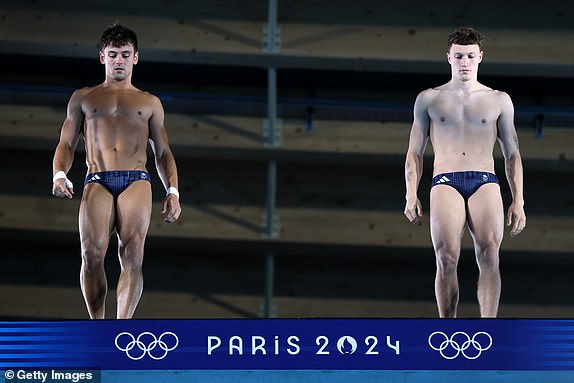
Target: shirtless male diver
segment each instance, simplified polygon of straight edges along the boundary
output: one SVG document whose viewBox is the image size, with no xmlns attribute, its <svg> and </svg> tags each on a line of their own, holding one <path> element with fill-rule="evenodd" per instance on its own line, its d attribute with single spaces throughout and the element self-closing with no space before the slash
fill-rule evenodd
<svg viewBox="0 0 574 383">
<path fill-rule="evenodd" d="M 516 130 L 514 124 L 514 108 L 510 97 L 504 92 L 494 90 L 477 82 L 478 67 L 483 57 L 481 46 L 483 36 L 471 28 L 458 28 L 448 38 L 447 59 L 451 67 L 451 80 L 444 85 L 423 91 L 417 96 L 414 107 L 414 117 L 405 164 L 406 202 L 404 213 L 408 220 L 417 225 L 421 225 L 422 207 L 417 192 L 423 169 L 423 157 L 429 136 L 434 150 L 433 180 L 430 195 L 430 231 L 436 258 L 435 294 L 440 317 L 456 317 L 459 294 L 457 271 L 463 233 L 467 225 L 474 244 L 479 273 L 477 293 L 481 317 L 497 317 L 501 288 L 501 280 L 499 268 L 499 252 L 504 230 L 504 211 L 498 179 L 494 172 L 493 148 L 498 139 L 504 157 L 505 171 L 512 195 L 512 202 L 509 207 L 506 222 L 510 229 L 510 236 L 518 235 L 526 225 L 523 191 L 523 171 Z"/>
<path fill-rule="evenodd" d="M 121 25 L 115 24 L 104 31 L 101 37 L 99 57 L 105 68 L 105 81 L 99 85 L 76 90 L 69 100 L 66 118 L 61 129 L 60 139 L 53 158 L 53 191 L 54 196 L 72 198 L 74 193 L 73 186 L 66 175 L 73 163 L 74 152 L 81 134 L 85 141 L 87 172 L 79 212 L 79 226 L 82 262 L 80 276 L 81 288 L 91 319 L 103 319 L 105 315 L 105 301 L 107 293 L 107 282 L 104 266 L 104 260 L 112 231 L 117 233 L 121 272 L 117 286 L 117 319 L 132 318 L 143 291 L 143 279 L 142 268 L 145 240 L 150 223 L 152 207 L 152 196 L 150 175 L 146 170 L 148 140 L 155 156 L 155 164 L 160 178 L 167 191 L 162 210 L 165 222 L 170 223 L 178 219 L 181 212 L 179 200 L 177 169 L 164 126 L 164 111 L 159 98 L 132 86 L 132 69 L 138 62 L 138 46 L 135 32 Z"/>
</svg>

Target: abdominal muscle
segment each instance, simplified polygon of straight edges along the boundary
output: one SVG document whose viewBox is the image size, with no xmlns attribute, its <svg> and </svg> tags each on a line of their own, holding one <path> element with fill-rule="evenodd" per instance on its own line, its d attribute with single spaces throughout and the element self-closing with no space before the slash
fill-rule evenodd
<svg viewBox="0 0 574 383">
<path fill-rule="evenodd" d="M 147 125 L 139 121 L 130 121 L 130 119 L 118 117 L 112 118 L 99 118 L 95 121 L 91 120 L 86 123 L 85 130 L 86 162 L 88 169 L 88 173 L 116 170 L 146 170 L 147 154 L 148 130 Z"/>
<path fill-rule="evenodd" d="M 494 160 L 492 154 L 478 153 L 473 153 L 469 151 L 456 151 L 458 152 L 444 153 L 435 153 L 433 169 L 433 175 L 450 172 L 465 171 L 481 171 L 494 173 Z"/>
</svg>

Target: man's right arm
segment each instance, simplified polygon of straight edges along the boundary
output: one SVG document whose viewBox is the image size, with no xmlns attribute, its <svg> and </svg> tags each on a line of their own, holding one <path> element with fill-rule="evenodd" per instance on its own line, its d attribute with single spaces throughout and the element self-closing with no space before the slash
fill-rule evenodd
<svg viewBox="0 0 574 383">
<path fill-rule="evenodd" d="M 417 191 L 423 170 L 423 158 L 426 147 L 428 141 L 430 124 L 428 113 L 428 91 L 423 91 L 418 96 L 415 102 L 414 111 L 414 119 L 410 134 L 409 145 L 406 156 L 405 166 L 406 202 L 404 213 L 408 220 L 413 223 L 419 225 L 422 223 L 422 206 L 417 196 Z"/>
<path fill-rule="evenodd" d="M 67 115 L 61 129 L 59 142 L 55 150 L 53 161 L 53 187 L 52 192 L 55 196 L 72 198 L 73 194 L 73 187 L 66 177 L 66 175 L 72 165 L 74 156 L 74 152 L 80 136 L 81 127 L 84 121 L 84 115 L 81 107 L 83 96 L 83 90 L 77 90 L 71 97 L 67 109 Z"/>
</svg>

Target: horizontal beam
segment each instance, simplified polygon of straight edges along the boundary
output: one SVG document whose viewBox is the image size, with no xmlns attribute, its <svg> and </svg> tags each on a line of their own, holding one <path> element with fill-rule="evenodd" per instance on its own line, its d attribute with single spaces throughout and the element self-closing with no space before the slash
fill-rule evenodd
<svg viewBox="0 0 574 383">
<path fill-rule="evenodd" d="M 281 148 L 263 149 L 264 136 L 262 130 L 263 118 L 257 117 L 214 115 L 196 115 L 173 112 L 167 112 L 165 123 L 175 153 L 180 156 L 236 158 L 263 160 L 272 158 L 293 161 L 323 161 L 348 163 L 393 162 L 402 167 L 407 146 L 411 122 L 358 121 L 315 119 L 311 131 L 307 125 L 308 121 L 303 118 L 287 118 L 282 120 L 282 144 Z M 53 150 L 57 142 L 61 125 L 65 117 L 65 107 L 60 107 L 13 104 L 0 104 L 0 146 L 6 148 L 45 150 Z M 548 161 L 551 169 L 561 166 L 571 169 L 574 156 L 574 129 L 567 127 L 545 128 L 538 133 L 533 126 L 519 131 L 522 156 L 525 161 Z M 501 153 L 496 146 L 495 156 L 501 159 Z M 427 155 L 433 154 L 430 144 L 427 150 Z M 83 151 L 83 144 L 79 144 L 78 150 Z M 397 157 L 398 161 L 392 161 L 391 157 Z"/>
<path fill-rule="evenodd" d="M 410 224 L 401 212 L 343 209 L 337 210 L 333 209 L 278 207 L 277 211 L 281 219 L 281 231 L 277 241 L 301 246 L 312 245 L 338 245 L 371 246 L 394 248 L 425 248 L 432 252 L 428 221 L 421 228 Z M 183 203 L 183 215 L 177 223 L 170 225 L 162 223 L 160 203 L 154 203 L 149 235 L 158 238 L 166 238 L 244 241 L 256 243 L 276 242 L 262 237 L 261 219 L 264 207 L 220 205 L 196 205 Z M 63 200 L 52 197 L 23 196 L 0 194 L 0 204 L 3 208 L 0 217 L 0 228 L 8 230 L 39 230 L 47 232 L 73 233 L 78 231 L 77 217 L 80 199 Z M 524 234 L 515 238 L 506 237 L 502 247 L 503 251 L 545 252 L 568 253 L 574 248 L 574 240 L 570 234 L 574 224 L 574 217 L 564 216 L 541 216 L 530 217 L 528 228 Z M 466 250 L 473 247 L 467 235 L 462 245 Z"/>
<path fill-rule="evenodd" d="M 139 32 L 142 58 L 153 61 L 229 65 L 238 65 L 358 70 L 399 71 L 409 73 L 421 73 L 421 66 L 428 72 L 443 73 L 446 67 L 445 52 L 446 37 L 452 32 L 452 20 L 462 17 L 459 10 L 444 9 L 437 5 L 419 15 L 432 14 L 432 19 L 416 17 L 409 6 L 397 4 L 397 10 L 380 9 L 376 17 L 373 10 L 358 12 L 358 5 L 343 3 L 327 6 L 323 3 L 308 7 L 299 6 L 295 15 L 292 9 L 279 9 L 279 17 L 282 34 L 281 54 L 261 55 L 261 28 L 265 18 L 264 7 L 251 7 L 251 18 L 245 18 L 245 8 L 238 12 L 236 6 L 222 6 L 215 12 L 202 13 L 206 6 L 183 11 L 174 6 L 172 11 L 164 8 L 153 13 L 137 12 L 114 4 L 114 17 Z M 523 75 L 573 78 L 574 74 L 571 58 L 574 54 L 574 48 L 568 43 L 574 39 L 574 34 L 568 23 L 568 9 L 563 3 L 547 14 L 538 17 L 535 12 L 517 12 L 515 6 L 503 7 L 496 4 L 497 18 L 513 21 L 502 25 L 489 25 L 492 9 L 486 6 L 483 13 L 475 9 L 465 16 L 465 24 L 474 15 L 482 33 L 487 36 L 487 59 L 483 65 L 483 73 L 517 76 Z M 0 52 L 68 57 L 97 57 L 96 41 L 101 30 L 111 22 L 109 12 L 97 6 L 74 6 L 71 10 L 69 5 L 43 7 L 35 2 L 3 8 L 2 30 L 7 31 L 0 40 Z M 328 21 L 316 18 L 313 14 L 329 14 Z M 390 15 L 396 15 L 391 21 L 381 22 Z"/>
</svg>

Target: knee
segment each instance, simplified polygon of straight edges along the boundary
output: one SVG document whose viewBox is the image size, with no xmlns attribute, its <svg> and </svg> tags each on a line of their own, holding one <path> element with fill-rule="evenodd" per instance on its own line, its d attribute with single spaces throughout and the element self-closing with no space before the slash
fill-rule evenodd
<svg viewBox="0 0 574 383">
<path fill-rule="evenodd" d="M 122 272 L 127 272 L 133 274 L 138 274 L 142 273 L 143 268 L 142 266 L 142 262 L 134 257 L 123 257 L 121 260 L 121 266 Z"/>
<path fill-rule="evenodd" d="M 457 265 L 457 259 L 449 255 L 441 255 L 437 254 L 436 260 L 437 268 L 438 272 L 442 275 L 451 275 L 456 273 Z"/>
<path fill-rule="evenodd" d="M 82 241 L 82 264 L 85 270 L 90 271 L 98 270 L 103 267 L 106 251 L 107 249 L 106 244 L 100 243 L 95 242 L 90 240 L 91 241 Z"/>
<path fill-rule="evenodd" d="M 85 271 L 91 272 L 103 268 L 104 264 L 105 252 L 103 254 L 102 252 L 89 249 L 82 249 L 82 264 Z"/>
<path fill-rule="evenodd" d="M 451 246 L 446 245 L 442 245 L 435 248 L 437 269 L 441 274 L 446 275 L 457 273 L 456 272 L 459 254 L 459 249 Z"/>
<path fill-rule="evenodd" d="M 119 246 L 122 269 L 126 269 L 130 271 L 136 271 L 141 270 L 143 261 L 144 245 L 144 238 L 131 238 L 124 241 L 122 240 Z"/>
<path fill-rule="evenodd" d="M 481 270 L 488 269 L 498 269 L 499 265 L 499 244 L 493 240 L 492 242 L 484 243 L 477 246 L 476 257 L 477 255 L 477 262 Z"/>
<path fill-rule="evenodd" d="M 123 275 L 127 275 L 131 278 L 137 278 L 143 276 L 143 269 L 142 262 L 133 257 L 123 257 L 121 260 L 121 272 Z"/>
</svg>

